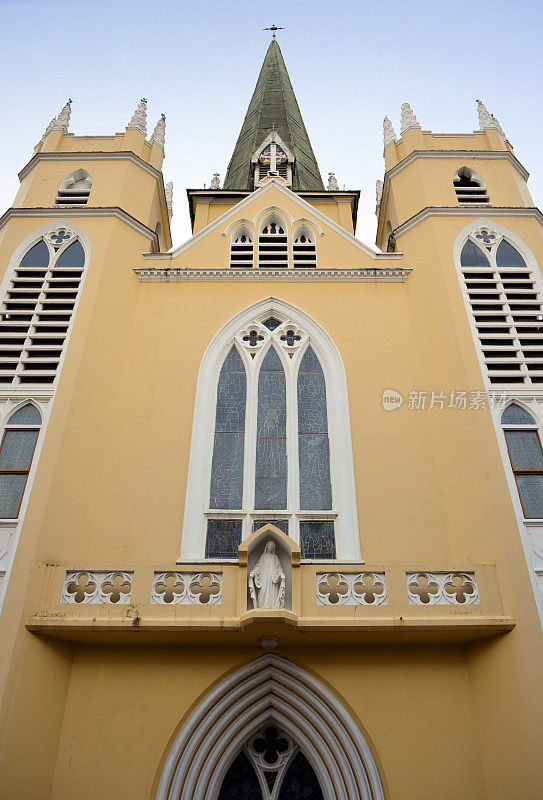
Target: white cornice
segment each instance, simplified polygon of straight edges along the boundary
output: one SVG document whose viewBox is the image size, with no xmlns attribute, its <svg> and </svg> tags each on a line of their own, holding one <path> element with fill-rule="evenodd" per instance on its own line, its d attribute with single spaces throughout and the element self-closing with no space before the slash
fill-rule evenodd
<svg viewBox="0 0 543 800">
<path fill-rule="evenodd" d="M 141 282 L 309 282 L 368 282 L 405 283 L 412 269 L 392 267 L 386 268 L 318 269 L 313 268 L 301 269 L 270 269 L 234 268 L 224 269 L 204 268 L 200 269 L 152 268 L 135 268 L 134 271 Z"/>
<path fill-rule="evenodd" d="M 23 168 L 18 175 L 20 182 L 32 170 L 38 161 L 93 161 L 116 160 L 129 160 L 142 169 L 157 179 L 161 176 L 161 172 L 148 163 L 142 158 L 131 151 L 76 151 L 48 152 L 37 152 Z"/>
<path fill-rule="evenodd" d="M 468 207 L 426 207 L 409 219 L 397 227 L 394 231 L 394 238 L 398 238 L 430 217 L 448 216 L 459 217 L 483 217 L 487 218 L 502 217 L 530 217 L 534 218 L 543 224 L 543 215 L 539 209 L 535 207 L 490 207 L 487 204 L 483 205 L 475 205 Z"/>
<path fill-rule="evenodd" d="M 164 257 L 175 258 L 198 242 L 212 231 L 225 225 L 230 218 L 239 216 L 245 207 L 254 200 L 259 198 L 272 188 L 276 188 L 288 198 L 294 201 L 305 210 L 305 215 L 313 216 L 333 230 L 371 258 L 378 259 L 390 260 L 391 254 L 377 252 L 359 240 L 294 192 L 275 179 L 271 179 L 263 186 L 251 193 L 233 207 L 204 228 L 197 234 L 169 253 Z M 146 259 L 150 256 L 145 254 Z"/>
<path fill-rule="evenodd" d="M 0 229 L 12 218 L 30 217 L 39 218 L 54 218 L 59 217 L 63 218 L 98 217 L 112 217 L 121 221 L 147 238 L 158 247 L 158 238 L 156 233 L 119 207 L 97 207 L 75 206 L 60 206 L 44 208 L 10 208 L 0 218 Z"/>
<path fill-rule="evenodd" d="M 383 191 L 379 210 L 385 209 L 387 205 L 391 179 L 418 159 L 457 159 L 461 160 L 472 159 L 483 159 L 492 160 L 506 158 L 526 182 L 530 176 L 528 172 L 512 152 L 505 150 L 501 151 L 471 150 L 414 150 L 385 173 Z M 385 223 L 385 214 L 379 213 L 376 241 L 380 241 L 383 234 L 382 230 Z"/>
</svg>

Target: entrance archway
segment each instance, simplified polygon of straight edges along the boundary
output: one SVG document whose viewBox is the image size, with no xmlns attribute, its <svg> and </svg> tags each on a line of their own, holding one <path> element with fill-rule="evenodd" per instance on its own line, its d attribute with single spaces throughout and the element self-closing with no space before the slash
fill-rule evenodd
<svg viewBox="0 0 543 800">
<path fill-rule="evenodd" d="M 208 695 L 189 717 L 178 734 L 165 762 L 156 797 L 160 800 L 223 800 L 220 793 L 229 770 L 238 758 L 247 772 L 247 762 L 257 776 L 262 798 L 266 798 L 265 783 L 272 788 L 266 797 L 279 800 L 291 765 L 305 772 L 308 782 L 314 774 L 324 800 L 384 800 L 383 788 L 373 756 L 357 724 L 329 689 L 298 666 L 274 654 L 268 654 L 247 665 L 226 678 Z M 287 744 L 277 749 L 277 755 L 285 754 L 285 763 L 272 779 L 264 774 L 275 761 L 266 760 L 265 752 L 260 775 L 255 768 L 255 760 L 266 743 L 256 741 L 283 737 Z M 317 793 L 314 800 L 322 800 Z"/>
</svg>

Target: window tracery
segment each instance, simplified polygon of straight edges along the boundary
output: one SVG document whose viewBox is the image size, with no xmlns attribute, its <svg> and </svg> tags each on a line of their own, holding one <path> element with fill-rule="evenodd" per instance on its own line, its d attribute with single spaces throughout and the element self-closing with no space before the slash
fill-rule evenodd
<svg viewBox="0 0 543 800">
<path fill-rule="evenodd" d="M 7 386 L 36 384 L 51 385 L 55 380 L 83 278 L 85 262 L 85 252 L 77 235 L 69 228 L 62 226 L 47 231 L 26 252 L 9 274 L 10 281 L 0 309 L 0 384 Z"/>
<path fill-rule="evenodd" d="M 253 267 L 253 236 L 252 231 L 244 225 L 234 231 L 231 238 L 230 259 L 230 267 L 237 268 L 249 268 Z"/>
<path fill-rule="evenodd" d="M 287 226 L 283 219 L 274 212 L 267 216 L 261 224 L 258 247 L 258 261 L 259 267 L 264 268 L 288 267 L 288 247 Z"/>
<path fill-rule="evenodd" d="M 543 385 L 543 304 L 536 277 L 518 248 L 508 239 L 507 235 L 485 225 L 473 229 L 460 251 L 460 268 L 482 356 L 491 387 L 509 385 L 539 386 Z"/>
</svg>

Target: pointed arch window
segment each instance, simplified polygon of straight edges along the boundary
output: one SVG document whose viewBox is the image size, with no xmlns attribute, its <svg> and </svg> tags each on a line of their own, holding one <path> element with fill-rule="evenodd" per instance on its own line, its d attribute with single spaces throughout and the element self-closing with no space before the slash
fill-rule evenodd
<svg viewBox="0 0 543 800">
<path fill-rule="evenodd" d="M 272 723 L 249 738 L 231 764 L 223 780 L 219 794 L 218 800 L 255 800 L 323 800 L 323 793 L 316 774 L 308 759 L 289 735 Z"/>
<path fill-rule="evenodd" d="M 459 204 L 490 204 L 490 199 L 484 181 L 474 170 L 464 166 L 457 171 L 453 179 L 453 184 Z"/>
<path fill-rule="evenodd" d="M 42 422 L 40 412 L 33 404 L 27 403 L 14 412 L 8 420 L 3 436 L 0 448 L 0 518 L 9 519 L 17 519 L 28 478 Z"/>
<path fill-rule="evenodd" d="M 308 226 L 303 225 L 294 232 L 293 239 L 293 266 L 296 268 L 307 268 L 316 267 L 316 251 L 315 234 Z"/>
<path fill-rule="evenodd" d="M 502 234 L 488 227 L 475 229 L 463 244 L 460 254 L 460 268 L 482 357 L 490 385 L 494 387 L 515 385 L 538 386 L 543 385 L 543 304 L 536 277 L 517 248 Z"/>
<path fill-rule="evenodd" d="M 231 238 L 230 257 L 230 267 L 234 267 L 249 268 L 253 267 L 253 233 L 247 226 L 243 225 L 234 231 Z"/>
<path fill-rule="evenodd" d="M 335 526 L 337 517 L 332 490 L 326 378 L 314 345 L 307 331 L 290 320 L 269 314 L 255 320 L 238 331 L 220 369 L 216 391 L 215 428 L 209 483 L 209 493 L 205 518 L 207 523 L 205 555 L 209 558 L 236 558 L 240 541 L 265 522 L 272 521 L 301 544 L 302 556 L 307 559 L 332 559 L 336 557 Z"/>
<path fill-rule="evenodd" d="M 45 235 L 30 247 L 19 262 L 15 264 L 0 310 L 0 384 L 6 386 L 29 385 L 51 385 L 55 380 L 83 278 L 85 263 L 85 254 L 81 243 L 73 232 L 66 228 L 58 228 Z"/>
<path fill-rule="evenodd" d="M 55 202 L 55 205 L 85 205 L 88 201 L 92 185 L 92 177 L 88 172 L 82 169 L 78 169 L 71 173 L 61 182 Z"/>
<path fill-rule="evenodd" d="M 258 251 L 258 262 L 260 268 L 288 268 L 288 246 L 287 227 L 284 220 L 274 212 L 265 218 L 261 224 L 259 236 Z"/>
<path fill-rule="evenodd" d="M 539 427 L 530 413 L 517 403 L 512 403 L 505 408 L 501 420 L 510 461 L 524 515 L 526 519 L 543 518 L 543 453 L 540 436 Z"/>
</svg>

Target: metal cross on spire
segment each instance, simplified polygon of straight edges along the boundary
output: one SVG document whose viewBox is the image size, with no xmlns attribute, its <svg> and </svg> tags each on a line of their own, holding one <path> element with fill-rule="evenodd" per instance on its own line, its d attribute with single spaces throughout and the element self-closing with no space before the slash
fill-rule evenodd
<svg viewBox="0 0 543 800">
<path fill-rule="evenodd" d="M 276 31 L 286 29 L 283 27 L 278 27 L 274 25 L 270 27 L 265 28 L 262 30 L 267 30 L 272 31 L 273 40 L 274 39 L 276 38 Z"/>
</svg>

